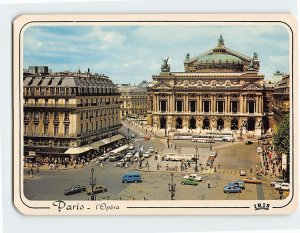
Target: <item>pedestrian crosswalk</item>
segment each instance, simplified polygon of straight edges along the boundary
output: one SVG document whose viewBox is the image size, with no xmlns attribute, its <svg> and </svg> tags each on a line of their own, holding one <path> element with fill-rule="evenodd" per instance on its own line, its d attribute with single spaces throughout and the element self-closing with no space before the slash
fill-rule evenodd
<svg viewBox="0 0 300 233">
<path fill-rule="evenodd" d="M 136 138 L 132 139 L 132 142 L 139 142 L 145 140 L 142 138 Z"/>
</svg>

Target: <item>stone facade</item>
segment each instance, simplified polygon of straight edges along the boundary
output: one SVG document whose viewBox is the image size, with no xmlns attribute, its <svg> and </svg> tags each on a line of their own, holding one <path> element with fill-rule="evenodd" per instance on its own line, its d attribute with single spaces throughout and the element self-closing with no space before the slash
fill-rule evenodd
<svg viewBox="0 0 300 233">
<path fill-rule="evenodd" d="M 119 94 L 116 87 L 110 79 L 103 75 L 93 74 L 87 73 L 69 73 L 39 74 L 23 73 L 23 88 L 24 122 L 23 128 L 24 136 L 24 150 L 25 156 L 30 151 L 34 151 L 37 155 L 46 156 L 63 156 L 69 148 L 75 148 L 71 154 L 76 154 L 76 148 L 78 152 L 77 155 L 88 151 L 93 148 L 93 144 L 102 139 L 118 134 L 118 130 L 121 126 L 119 114 L 120 108 Z M 97 146 L 103 145 L 100 141 Z"/>
<path fill-rule="evenodd" d="M 259 134 L 262 128 L 262 120 L 266 121 L 264 109 L 267 103 L 265 102 L 266 90 L 264 83 L 264 75 L 259 73 L 259 60 L 256 52 L 252 58 L 241 54 L 225 47 L 224 41 L 221 35 L 218 41 L 217 47 L 194 58 L 190 58 L 188 53 L 184 62 L 184 72 L 171 72 L 167 59 L 163 61 L 160 74 L 152 76 L 153 80 L 148 89 L 148 124 L 157 130 L 163 128 L 169 130 L 180 129 L 187 130 L 191 129 L 230 130 L 244 129 L 250 131 L 255 131 Z"/>
<path fill-rule="evenodd" d="M 140 83 L 142 85 L 132 86 L 129 84 L 123 84 L 117 88 L 120 94 L 121 105 L 120 114 L 121 118 L 132 117 L 145 117 L 147 113 L 147 89 L 148 88 L 144 87 L 145 82 Z"/>
<path fill-rule="evenodd" d="M 290 92 L 290 76 L 288 75 L 284 75 L 280 81 L 275 85 L 274 100 L 274 121 L 277 126 L 282 122 L 284 115 L 290 112 L 290 96 L 289 98 Z"/>
</svg>

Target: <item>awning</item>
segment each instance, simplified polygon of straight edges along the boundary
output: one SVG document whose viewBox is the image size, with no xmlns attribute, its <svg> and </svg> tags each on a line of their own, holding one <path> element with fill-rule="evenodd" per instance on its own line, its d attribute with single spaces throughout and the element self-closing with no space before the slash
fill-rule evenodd
<svg viewBox="0 0 300 233">
<path fill-rule="evenodd" d="M 101 140 L 99 141 L 97 141 L 90 144 L 91 148 L 96 149 L 100 149 L 98 148 L 104 145 L 104 144 Z"/>
<path fill-rule="evenodd" d="M 114 142 L 119 140 L 124 139 L 124 136 L 120 134 L 116 135 L 111 137 L 111 142 Z"/>
<path fill-rule="evenodd" d="M 109 138 L 106 138 L 100 141 L 104 144 L 107 144 L 115 142 L 124 138 L 124 136 L 120 134 L 116 134 L 118 135 L 115 135 Z"/>
<path fill-rule="evenodd" d="M 67 154 L 80 154 L 90 150 L 91 148 L 85 146 L 85 147 L 70 148 L 64 153 Z"/>
<path fill-rule="evenodd" d="M 105 145 L 105 144 L 109 144 L 110 143 L 109 139 L 104 139 L 100 141 Z"/>
</svg>

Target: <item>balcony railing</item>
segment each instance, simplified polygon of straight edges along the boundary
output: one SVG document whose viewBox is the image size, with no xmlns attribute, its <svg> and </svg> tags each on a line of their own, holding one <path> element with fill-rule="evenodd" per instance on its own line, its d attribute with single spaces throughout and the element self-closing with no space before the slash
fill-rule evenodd
<svg viewBox="0 0 300 233">
<path fill-rule="evenodd" d="M 43 104 L 37 103 L 39 104 L 33 103 L 26 103 L 25 102 L 24 107 L 36 107 L 34 108 L 40 107 L 55 108 L 72 108 L 77 107 L 77 104 L 52 104 L 46 103 L 48 104 Z"/>
</svg>

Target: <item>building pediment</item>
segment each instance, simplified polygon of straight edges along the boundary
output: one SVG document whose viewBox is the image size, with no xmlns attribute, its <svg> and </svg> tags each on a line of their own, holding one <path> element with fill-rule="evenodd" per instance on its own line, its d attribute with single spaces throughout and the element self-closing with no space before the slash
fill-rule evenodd
<svg viewBox="0 0 300 233">
<path fill-rule="evenodd" d="M 158 83 L 152 86 L 154 87 L 151 88 L 155 89 L 168 90 L 170 90 L 174 88 L 169 84 L 165 82 L 161 82 L 159 83 Z"/>
<path fill-rule="evenodd" d="M 263 90 L 263 88 L 260 84 L 254 83 L 246 83 L 248 84 L 244 84 L 241 89 L 244 90 Z"/>
</svg>

